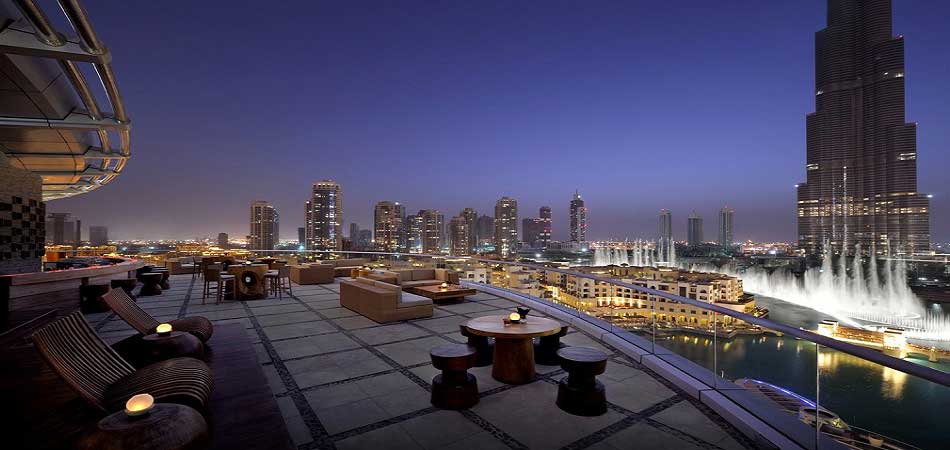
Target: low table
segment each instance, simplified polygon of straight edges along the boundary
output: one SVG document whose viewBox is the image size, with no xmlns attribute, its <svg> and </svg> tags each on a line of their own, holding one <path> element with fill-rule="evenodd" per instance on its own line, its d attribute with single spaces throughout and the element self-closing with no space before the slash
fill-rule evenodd
<svg viewBox="0 0 950 450">
<path fill-rule="evenodd" d="M 146 358 L 148 363 L 153 363 L 176 357 L 192 357 L 198 359 L 204 359 L 204 347 L 198 338 L 188 332 L 176 331 L 172 331 L 166 335 L 162 335 L 155 333 L 143 336 L 142 340 L 142 344 L 147 355 Z"/>
<path fill-rule="evenodd" d="M 475 295 L 478 290 L 470 288 L 465 288 L 459 285 L 450 284 L 445 289 L 438 285 L 434 285 L 411 287 L 406 288 L 405 290 L 414 294 L 429 298 L 435 302 L 441 300 L 461 299 L 468 295 Z"/>
<path fill-rule="evenodd" d="M 264 284 L 264 276 L 269 269 L 266 264 L 237 264 L 233 265 L 229 265 L 227 269 L 228 274 L 235 275 L 234 298 L 238 300 L 255 300 L 267 298 L 267 294 Z"/>
<path fill-rule="evenodd" d="M 492 375 L 496 380 L 509 384 L 524 384 L 533 381 L 536 377 L 534 358 L 534 349 L 532 338 L 546 336 L 558 333 L 564 325 L 558 321 L 541 317 L 529 316 L 526 321 L 516 324 L 506 324 L 502 321 L 508 316 L 487 316 L 471 319 L 463 324 L 472 334 L 495 338 L 494 359 L 492 370 Z"/>
</svg>

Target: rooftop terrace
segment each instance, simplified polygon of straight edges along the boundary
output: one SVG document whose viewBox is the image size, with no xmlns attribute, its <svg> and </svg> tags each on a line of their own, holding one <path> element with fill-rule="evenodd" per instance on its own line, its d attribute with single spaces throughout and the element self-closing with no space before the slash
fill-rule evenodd
<svg viewBox="0 0 950 450">
<path fill-rule="evenodd" d="M 381 325 L 339 306 L 339 284 L 293 286 L 293 293 L 280 299 L 202 304 L 202 281 L 193 282 L 190 275 L 172 276 L 172 288 L 160 296 L 140 297 L 139 304 L 161 321 L 202 314 L 219 326 L 226 323 L 241 324 L 254 343 L 258 358 L 294 443 L 301 449 L 317 448 L 482 449 L 619 449 L 632 447 L 670 449 L 730 449 L 753 448 L 752 443 L 718 415 L 654 372 L 573 326 L 561 341 L 569 345 L 600 348 L 610 354 L 606 373 L 599 378 L 607 386 L 608 413 L 597 417 L 579 417 L 562 412 L 555 404 L 556 382 L 565 374 L 559 367 L 537 365 L 538 381 L 519 386 L 503 384 L 492 379 L 490 366 L 469 370 L 477 377 L 481 400 L 475 407 L 459 412 L 436 409 L 429 402 L 430 383 L 437 370 L 432 367 L 428 351 L 439 344 L 464 342 L 457 325 L 473 317 L 508 314 L 517 304 L 483 291 L 459 303 L 438 305 L 432 318 Z M 135 333 L 126 323 L 109 312 L 86 316 L 103 338 L 115 342 Z"/>
</svg>

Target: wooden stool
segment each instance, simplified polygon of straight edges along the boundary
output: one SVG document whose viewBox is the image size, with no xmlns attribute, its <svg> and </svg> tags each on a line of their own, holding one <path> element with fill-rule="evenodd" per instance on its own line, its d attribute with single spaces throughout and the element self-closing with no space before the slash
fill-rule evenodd
<svg viewBox="0 0 950 450">
<path fill-rule="evenodd" d="M 562 367 L 569 375 L 563 378 L 559 384 L 556 403 L 560 409 L 571 414 L 582 416 L 596 416 L 606 413 L 606 399 L 604 385 L 594 377 L 605 372 L 607 356 L 604 352 L 596 349 L 584 347 L 566 347 L 557 351 Z"/>
<path fill-rule="evenodd" d="M 123 279 L 115 279 L 111 280 L 110 284 L 113 289 L 118 288 L 123 289 L 130 298 L 134 300 L 137 299 L 133 293 L 134 288 L 137 284 L 137 280 L 134 278 L 125 278 Z"/>
<path fill-rule="evenodd" d="M 432 389 L 431 404 L 439 408 L 455 410 L 468 409 L 479 402 L 476 377 L 466 371 L 476 363 L 476 349 L 464 344 L 448 344 L 433 348 L 430 352 L 430 356 L 435 368 L 442 370 L 442 374 L 436 375 L 432 381 Z"/>
<path fill-rule="evenodd" d="M 566 346 L 560 342 L 560 338 L 567 334 L 569 327 L 565 326 L 557 333 L 552 335 L 539 337 L 534 349 L 535 363 L 545 365 L 558 365 L 560 362 L 557 351 Z"/>
<path fill-rule="evenodd" d="M 155 272 L 148 272 L 140 275 L 143 285 L 139 292 L 139 296 L 145 296 L 162 295 L 162 290 L 160 284 L 163 278 L 162 274 Z"/>
<path fill-rule="evenodd" d="M 467 338 L 467 345 L 476 348 L 476 360 L 475 367 L 482 367 L 491 365 L 493 363 L 494 347 L 490 342 L 488 337 L 476 335 L 470 332 L 465 325 L 461 324 L 459 325 L 460 333 Z"/>
<path fill-rule="evenodd" d="M 83 313 L 93 313 L 109 311 L 109 306 L 100 298 L 110 290 L 109 284 L 89 284 L 80 286 L 80 308 Z"/>
<path fill-rule="evenodd" d="M 170 289 L 170 283 L 169 285 L 170 276 L 170 272 L 167 268 L 163 267 L 154 267 L 152 270 L 153 273 L 158 273 L 162 274 L 162 279 L 160 285 L 162 289 Z"/>
</svg>

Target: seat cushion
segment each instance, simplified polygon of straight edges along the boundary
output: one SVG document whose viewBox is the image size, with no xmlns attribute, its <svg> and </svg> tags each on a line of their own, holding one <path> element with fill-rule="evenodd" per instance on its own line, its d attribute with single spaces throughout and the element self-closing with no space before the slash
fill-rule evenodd
<svg viewBox="0 0 950 450">
<path fill-rule="evenodd" d="M 210 368 L 203 362 L 197 359 L 184 357 L 166 360 L 147 366 L 120 380 L 107 388 L 103 395 L 102 404 L 110 412 L 124 409 L 125 402 L 135 394 L 148 393 L 154 397 L 156 403 L 173 403 L 182 404 L 202 411 L 210 397 L 213 385 L 213 376 Z"/>
<path fill-rule="evenodd" d="M 423 286 L 440 285 L 443 281 L 432 279 L 426 280 L 416 280 L 403 282 L 401 286 L 405 288 Z"/>
<path fill-rule="evenodd" d="M 416 306 L 431 305 L 432 301 L 428 298 L 413 294 L 404 292 L 400 300 L 397 304 L 397 308 L 404 308 Z"/>
</svg>

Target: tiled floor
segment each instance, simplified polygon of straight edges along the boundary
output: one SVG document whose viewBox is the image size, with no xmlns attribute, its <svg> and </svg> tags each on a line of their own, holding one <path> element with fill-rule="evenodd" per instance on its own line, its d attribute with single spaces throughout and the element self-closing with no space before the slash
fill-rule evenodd
<svg viewBox="0 0 950 450">
<path fill-rule="evenodd" d="M 611 355 L 606 373 L 599 378 L 605 385 L 610 405 L 607 413 L 598 417 L 579 417 L 564 413 L 554 404 L 558 380 L 565 375 L 557 366 L 537 366 L 538 381 L 520 386 L 505 385 L 491 378 L 491 366 L 470 370 L 477 378 L 481 398 L 477 406 L 463 412 L 445 411 L 432 407 L 429 400 L 430 381 L 437 372 L 432 366 L 427 351 L 438 344 L 463 341 L 457 326 L 472 316 L 508 314 L 515 303 L 482 292 L 461 303 L 437 307 L 432 318 L 381 325 L 339 306 L 339 285 L 293 286 L 293 294 L 277 299 L 202 305 L 200 280 L 193 283 L 190 276 L 173 276 L 172 287 L 160 296 L 141 297 L 138 304 L 161 320 L 201 314 L 215 322 L 242 322 L 255 345 L 257 354 L 293 438 L 300 449 L 323 448 L 356 449 L 628 449 L 749 449 L 752 444 L 723 420 L 655 374 L 580 331 L 573 330 L 561 340 L 568 344 L 602 348 Z M 106 340 L 118 340 L 132 333 L 131 328 L 118 318 L 108 313 L 86 316 Z"/>
</svg>

